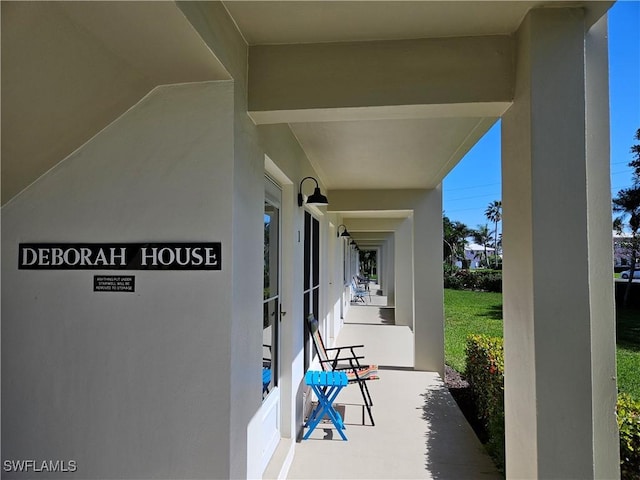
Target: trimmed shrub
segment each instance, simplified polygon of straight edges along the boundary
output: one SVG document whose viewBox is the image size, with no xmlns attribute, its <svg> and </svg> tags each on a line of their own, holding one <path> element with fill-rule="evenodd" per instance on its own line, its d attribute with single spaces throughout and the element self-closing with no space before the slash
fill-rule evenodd
<svg viewBox="0 0 640 480">
<path fill-rule="evenodd" d="M 458 278 L 462 285 L 464 289 L 470 290 L 474 290 L 477 288 L 477 284 L 478 276 L 473 271 L 467 270 L 461 270 L 455 274 L 457 278 Z"/>
<path fill-rule="evenodd" d="M 471 389 L 477 408 L 479 419 L 483 421 L 488 435 L 487 449 L 499 467 L 503 469 L 505 460 L 504 441 L 504 366 L 503 339 L 481 335 L 471 335 L 467 339 L 466 377 Z M 627 394 L 619 394 L 617 404 L 617 418 L 620 434 L 621 480 L 640 480 L 640 403 Z"/>
<path fill-rule="evenodd" d="M 502 292 L 502 277 L 501 273 L 487 272 L 478 275 L 477 287 L 478 289 L 490 292 Z"/>
<path fill-rule="evenodd" d="M 466 355 L 466 377 L 475 400 L 479 418 L 484 423 L 488 436 L 487 449 L 496 462 L 499 468 L 504 469 L 505 453 L 504 400 L 504 368 L 503 339 L 481 335 L 472 335 L 467 338 Z"/>
<path fill-rule="evenodd" d="M 620 435 L 621 478 L 624 480 L 640 480 L 640 402 L 636 402 L 628 394 L 619 394 L 617 404 L 617 416 Z"/>
<path fill-rule="evenodd" d="M 462 280 L 458 277 L 454 275 L 449 275 L 444 277 L 444 288 L 449 289 L 457 290 L 461 290 L 463 289 L 463 285 Z"/>
<path fill-rule="evenodd" d="M 458 270 L 450 268 L 445 268 L 444 275 L 444 288 L 448 288 L 458 290 L 462 289 L 469 290 L 480 290 L 492 292 L 502 292 L 502 272 L 494 270 Z"/>
</svg>

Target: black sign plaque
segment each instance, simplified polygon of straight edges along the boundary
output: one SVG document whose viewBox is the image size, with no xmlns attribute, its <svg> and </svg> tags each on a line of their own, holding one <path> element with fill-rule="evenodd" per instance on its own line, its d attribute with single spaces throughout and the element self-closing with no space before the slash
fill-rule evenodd
<svg viewBox="0 0 640 480">
<path fill-rule="evenodd" d="M 94 292 L 124 292 L 135 293 L 135 276 L 94 276 Z"/>
<path fill-rule="evenodd" d="M 221 270 L 221 242 L 209 243 L 23 243 L 19 244 L 18 269 L 53 270 Z"/>
</svg>

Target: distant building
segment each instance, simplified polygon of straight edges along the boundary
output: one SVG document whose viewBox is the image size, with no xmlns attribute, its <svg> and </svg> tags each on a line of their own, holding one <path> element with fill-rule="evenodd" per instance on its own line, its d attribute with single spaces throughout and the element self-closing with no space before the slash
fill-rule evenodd
<svg viewBox="0 0 640 480">
<path fill-rule="evenodd" d="M 469 266 L 469 268 L 473 269 L 482 267 L 482 260 L 484 257 L 485 251 L 485 247 L 476 243 L 470 243 L 465 246 L 464 254 Z M 495 249 L 491 247 L 486 247 L 486 253 L 488 257 L 494 255 Z"/>
<path fill-rule="evenodd" d="M 626 233 L 620 234 L 614 231 L 613 234 L 613 243 L 614 265 L 616 267 L 622 267 L 630 265 L 630 258 L 631 254 L 628 248 L 625 244 L 631 239 L 631 235 Z"/>
</svg>

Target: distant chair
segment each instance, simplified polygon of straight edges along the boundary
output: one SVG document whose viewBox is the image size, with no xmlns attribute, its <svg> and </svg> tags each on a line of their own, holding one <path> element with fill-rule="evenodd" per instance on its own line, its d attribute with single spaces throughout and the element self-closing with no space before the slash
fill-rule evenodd
<svg viewBox="0 0 640 480">
<path fill-rule="evenodd" d="M 372 426 L 375 425 L 372 414 L 371 408 L 373 404 L 369 390 L 366 382 L 379 379 L 377 365 L 361 365 L 360 360 L 365 358 L 356 354 L 354 349 L 364 347 L 364 345 L 356 345 L 328 348 L 325 347 L 322 337 L 318 328 L 318 321 L 311 313 L 307 319 L 312 336 L 315 349 L 318 355 L 321 367 L 325 371 L 343 371 L 347 376 L 349 384 L 357 383 L 360 389 L 364 403 L 362 411 L 362 423 L 365 423 L 364 409 L 366 408 Z"/>
<path fill-rule="evenodd" d="M 263 344 L 263 357 L 262 364 L 263 368 L 262 373 L 262 392 L 263 400 L 268 393 L 271 384 L 272 374 L 272 363 L 271 346 Z M 269 351 L 266 357 L 265 355 L 265 349 Z"/>
<path fill-rule="evenodd" d="M 269 391 L 269 387 L 271 382 L 271 369 L 269 368 L 264 368 L 263 366 L 262 375 L 262 392 L 263 400 L 267 394 L 268 395 Z"/>
<path fill-rule="evenodd" d="M 371 303 L 371 298 L 370 291 L 363 288 L 359 286 L 357 282 L 356 277 L 352 277 L 351 284 L 350 286 L 352 295 L 352 301 L 366 303 L 366 297 L 368 297 Z"/>
<path fill-rule="evenodd" d="M 356 285 L 368 291 L 369 289 L 370 282 L 370 278 L 367 276 L 363 276 L 357 275 L 353 277 L 356 282 Z"/>
</svg>

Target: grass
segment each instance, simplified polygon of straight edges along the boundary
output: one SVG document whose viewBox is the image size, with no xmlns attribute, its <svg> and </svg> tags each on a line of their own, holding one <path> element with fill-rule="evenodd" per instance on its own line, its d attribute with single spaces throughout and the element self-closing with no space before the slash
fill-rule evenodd
<svg viewBox="0 0 640 480">
<path fill-rule="evenodd" d="M 444 297 L 445 313 L 445 360 L 447 364 L 459 372 L 463 372 L 465 368 L 465 352 L 467 335 L 475 333 L 503 337 L 502 316 L 502 294 L 496 293 L 445 289 Z"/>
<path fill-rule="evenodd" d="M 465 353 L 466 339 L 469 334 L 483 334 L 499 337 L 503 337 L 502 310 L 502 294 L 445 289 L 445 362 L 459 372 L 463 372 L 465 368 Z M 619 391 L 627 393 L 637 400 L 640 400 L 640 310 L 636 309 L 618 310 L 617 317 L 617 363 L 618 383 Z"/>
<path fill-rule="evenodd" d="M 619 391 L 630 395 L 635 399 L 640 401 L 640 310 L 631 308 L 626 309 L 618 309 L 617 316 L 617 370 Z"/>
</svg>

